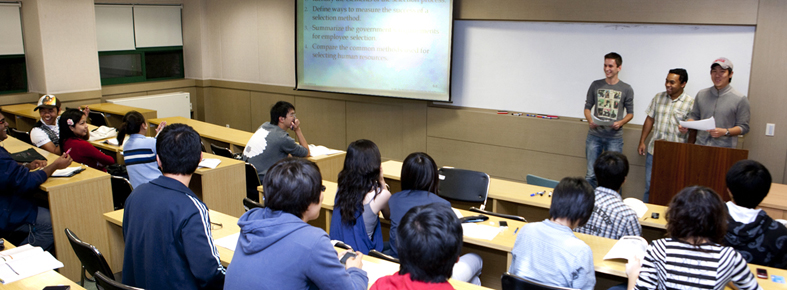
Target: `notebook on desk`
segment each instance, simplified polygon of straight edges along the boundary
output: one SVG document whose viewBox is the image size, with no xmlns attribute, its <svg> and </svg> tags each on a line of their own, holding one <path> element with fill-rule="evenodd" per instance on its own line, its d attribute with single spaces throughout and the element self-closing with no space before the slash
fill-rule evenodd
<svg viewBox="0 0 787 290">
<path fill-rule="evenodd" d="M 33 148 L 29 148 L 29 149 L 19 152 L 11 154 L 12 160 L 13 158 L 16 162 L 25 163 L 29 163 L 36 160 L 42 160 L 46 161 L 47 159 L 39 153 Z"/>
</svg>

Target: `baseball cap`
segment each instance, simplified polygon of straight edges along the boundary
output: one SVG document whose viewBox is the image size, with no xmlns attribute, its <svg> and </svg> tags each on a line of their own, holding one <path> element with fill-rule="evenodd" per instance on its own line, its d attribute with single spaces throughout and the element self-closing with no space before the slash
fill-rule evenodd
<svg viewBox="0 0 787 290">
<path fill-rule="evenodd" d="M 39 109 L 40 108 L 60 108 L 61 106 L 61 102 L 53 95 L 43 95 L 39 100 L 37 106 L 34 110 L 35 111 Z"/>
<path fill-rule="evenodd" d="M 712 66 L 716 64 L 720 65 L 723 69 L 733 69 L 733 65 L 731 61 L 725 57 L 719 57 L 713 62 Z"/>
</svg>

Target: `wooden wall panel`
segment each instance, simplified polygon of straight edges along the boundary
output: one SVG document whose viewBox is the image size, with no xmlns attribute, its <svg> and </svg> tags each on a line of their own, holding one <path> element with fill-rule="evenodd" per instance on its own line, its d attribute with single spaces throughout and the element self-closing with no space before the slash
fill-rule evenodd
<svg viewBox="0 0 787 290">
<path fill-rule="evenodd" d="M 347 140 L 347 144 L 359 139 L 368 139 L 376 143 L 380 151 L 383 158 L 388 158 L 398 160 L 403 160 L 409 152 L 405 152 L 402 139 L 403 131 L 407 128 L 403 128 L 403 110 L 401 105 L 378 104 L 353 102 L 348 101 L 346 106 Z"/>
<path fill-rule="evenodd" d="M 403 136 L 402 134 L 403 157 L 398 160 L 403 160 L 409 153 L 416 152 L 427 152 L 427 120 L 428 110 L 426 102 L 408 102 L 402 104 L 403 116 Z"/>
<path fill-rule="evenodd" d="M 758 0 L 700 0 L 692 1 L 670 0 L 588 0 L 584 1 L 562 0 L 455 0 L 455 18 L 463 20 L 509 20 L 542 21 L 601 22 L 654 23 L 711 24 L 754 25 L 757 23 Z"/>
<path fill-rule="evenodd" d="M 304 136 L 309 144 L 322 145 L 331 148 L 344 150 L 348 147 L 345 101 L 314 98 L 308 97 L 295 97 L 295 104 L 297 117 L 301 122 L 302 129 Z"/>
<path fill-rule="evenodd" d="M 246 91 L 217 88 L 211 88 L 207 90 L 210 97 L 205 99 L 205 121 L 223 126 L 229 124 L 231 128 L 235 128 L 241 130 L 252 131 L 251 125 L 250 92 Z"/>
<path fill-rule="evenodd" d="M 787 170 L 785 170 L 787 155 L 787 116 L 787 100 L 784 95 L 787 88 L 783 71 L 787 62 L 787 16 L 787 2 L 779 0 L 761 0 L 760 5 L 757 29 L 755 37 L 749 96 L 751 110 L 750 131 L 745 138 L 744 148 L 750 150 L 749 157 L 762 163 L 767 167 L 771 174 L 774 182 L 781 183 L 787 181 Z M 774 123 L 776 128 L 774 137 L 765 136 L 766 123 Z"/>
<path fill-rule="evenodd" d="M 295 97 L 291 95 L 286 95 L 252 91 L 251 94 L 251 125 L 252 131 L 255 131 L 262 123 L 270 121 L 270 110 L 275 103 L 279 101 L 285 101 L 295 105 L 296 107 L 296 115 L 300 109 L 295 104 Z M 291 136 L 295 137 L 293 133 Z"/>
</svg>

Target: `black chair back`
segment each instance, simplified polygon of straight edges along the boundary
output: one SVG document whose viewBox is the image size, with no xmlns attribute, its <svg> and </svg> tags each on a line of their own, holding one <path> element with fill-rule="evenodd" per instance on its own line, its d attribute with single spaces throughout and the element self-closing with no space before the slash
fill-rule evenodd
<svg viewBox="0 0 787 290">
<path fill-rule="evenodd" d="M 30 137 L 29 132 L 22 131 L 12 128 L 8 128 L 8 132 L 11 136 L 24 142 L 28 144 L 33 145 Z"/>
<path fill-rule="evenodd" d="M 369 256 L 377 258 L 396 263 L 400 263 L 399 259 L 393 257 L 382 253 L 374 249 L 371 249 L 368 255 L 370 255 Z"/>
<path fill-rule="evenodd" d="M 95 272 L 94 276 L 96 281 L 96 285 L 98 290 L 143 290 L 143 289 L 122 284 L 118 282 L 113 279 L 111 279 L 100 272 Z"/>
<path fill-rule="evenodd" d="M 502 287 L 503 290 L 579 290 L 574 288 L 569 288 L 557 286 L 551 286 L 547 285 L 534 281 L 514 275 L 510 273 L 506 273 L 501 277 Z"/>
<path fill-rule="evenodd" d="M 222 147 L 220 147 L 214 144 L 210 144 L 211 149 L 213 154 L 224 157 L 230 158 L 234 158 L 234 156 L 230 149 Z"/>
<path fill-rule="evenodd" d="M 113 196 L 113 202 L 115 210 L 123 209 L 126 200 L 133 190 L 132 186 L 128 180 L 122 177 L 111 175 L 111 184 Z"/>
<path fill-rule="evenodd" d="M 255 202 L 260 202 L 258 187 L 261 185 L 258 173 L 255 166 L 247 162 L 245 164 L 246 190 L 247 192 L 247 198 Z"/>
<path fill-rule="evenodd" d="M 243 201 L 243 205 L 246 210 L 247 211 L 254 208 L 262 208 L 265 206 L 257 202 L 253 201 L 248 198 L 244 198 Z"/>
<path fill-rule="evenodd" d="M 441 168 L 438 172 L 440 175 L 439 189 L 437 194 L 442 197 L 449 199 L 466 202 L 477 202 L 481 203 L 480 209 L 484 210 L 486 202 L 489 186 L 490 178 L 488 174 L 481 172 L 463 169 L 447 168 Z"/>
<path fill-rule="evenodd" d="M 88 120 L 90 124 L 100 127 L 101 126 L 107 126 L 109 122 L 107 122 L 104 114 L 100 112 L 89 111 L 88 116 Z"/>
<path fill-rule="evenodd" d="M 93 273 L 100 272 L 113 280 L 114 280 L 114 275 L 103 255 L 92 245 L 80 240 L 70 229 L 66 228 L 65 232 L 76 255 L 82 264 L 81 279 L 80 283 L 84 286 L 84 281 L 86 277 L 86 272 Z"/>
<path fill-rule="evenodd" d="M 520 216 L 505 214 L 497 213 L 479 209 L 480 208 L 472 207 L 469 210 L 473 212 L 481 213 L 482 214 L 494 216 L 503 218 L 510 219 L 523 222 L 527 222 L 527 221 L 524 217 Z"/>
</svg>

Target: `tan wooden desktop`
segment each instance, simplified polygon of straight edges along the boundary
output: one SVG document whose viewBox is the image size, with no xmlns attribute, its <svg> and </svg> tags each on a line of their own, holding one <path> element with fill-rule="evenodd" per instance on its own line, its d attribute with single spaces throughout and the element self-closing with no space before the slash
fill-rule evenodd
<svg viewBox="0 0 787 290">
<path fill-rule="evenodd" d="M 105 213 L 103 218 L 107 221 L 106 225 L 109 233 L 114 256 L 119 257 L 123 256 L 124 243 L 122 231 L 123 209 L 111 212 Z M 210 210 L 210 216 L 211 222 L 221 224 L 221 226 L 212 226 L 211 232 L 214 239 L 218 239 L 240 232 L 238 225 L 237 227 L 238 218 L 218 212 L 214 210 Z M 234 254 L 234 252 L 226 248 L 217 246 L 221 262 L 226 268 L 230 263 Z M 490 289 L 488 288 L 450 279 L 449 281 L 455 289 L 461 290 L 486 289 Z M 364 256 L 363 261 L 364 265 L 373 264 L 386 264 L 393 263 L 369 256 Z M 110 265 L 113 270 L 122 268 L 122 259 L 114 259 L 121 260 L 119 264 Z"/>
<path fill-rule="evenodd" d="M 83 240 L 92 244 L 102 251 L 109 248 L 106 229 L 101 220 L 103 213 L 113 209 L 113 204 L 110 177 L 107 173 L 87 167 L 86 170 L 72 177 L 66 178 L 51 177 L 39 187 L 48 193 L 48 197 L 54 234 L 54 244 L 58 259 L 65 265 L 59 272 L 73 281 L 80 278 L 81 264 L 74 253 L 64 232 L 65 227 L 71 229 Z M 34 147 L 10 136 L 2 143 L 6 150 L 12 153 L 23 151 Z M 59 157 L 39 148 L 34 148 L 51 163 Z M 107 256 L 107 260 L 111 260 L 111 256 Z M 77 166 L 77 162 L 70 165 Z"/>
<path fill-rule="evenodd" d="M 122 124 L 122 120 L 126 113 L 133 111 L 138 111 L 144 116 L 146 120 L 157 118 L 157 111 L 148 109 L 133 107 L 122 105 L 110 103 L 99 103 L 87 105 L 91 111 L 104 113 L 108 123 L 108 126 L 117 128 Z"/>
<path fill-rule="evenodd" d="M 5 105 L 0 108 L 0 110 L 6 118 L 9 127 L 22 131 L 29 132 L 40 118 L 40 114 L 36 111 L 34 111 L 36 104 L 32 104 L 26 103 L 27 104 Z"/>
<path fill-rule="evenodd" d="M 70 286 L 72 290 L 86 289 L 53 270 L 50 270 L 40 274 L 23 279 L 7 284 L 3 284 L 0 289 L 9 290 L 15 290 L 42 289 L 47 286 L 66 285 Z M 4 240 L 5 250 L 16 248 L 15 246 Z"/>
<path fill-rule="evenodd" d="M 773 183 L 769 192 L 765 199 L 760 203 L 760 207 L 773 219 L 787 219 L 787 185 L 783 184 Z"/>
<path fill-rule="evenodd" d="M 197 131 L 201 136 L 206 149 L 210 151 L 210 144 L 214 144 L 221 147 L 228 148 L 233 152 L 237 153 L 242 152 L 253 133 L 232 128 L 225 127 L 196 120 L 180 117 L 168 117 L 170 118 L 151 119 L 147 121 L 152 125 L 158 125 L 164 120 L 168 124 L 181 123 L 189 125 Z M 338 173 L 342 170 L 346 152 L 339 153 L 314 157 L 308 157 L 308 159 L 316 163 L 320 169 L 322 176 L 324 180 L 334 181 L 338 181 Z M 149 130 L 153 130 L 154 126 Z"/>
</svg>

